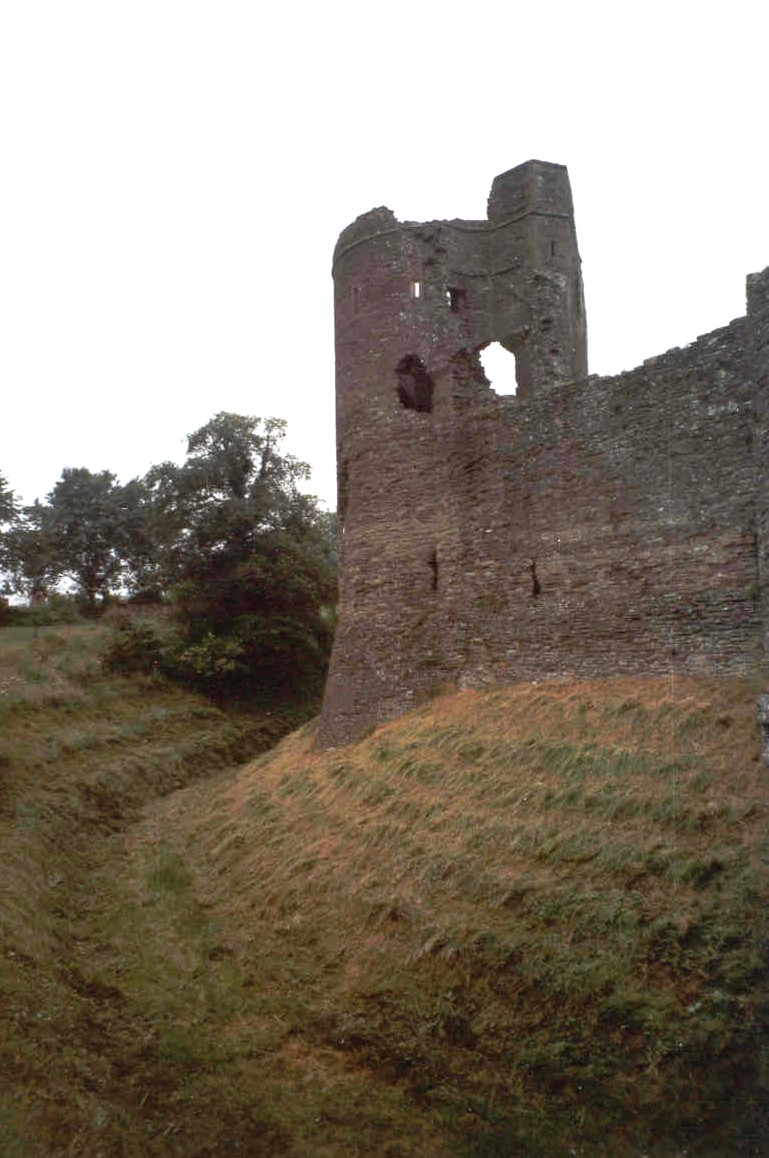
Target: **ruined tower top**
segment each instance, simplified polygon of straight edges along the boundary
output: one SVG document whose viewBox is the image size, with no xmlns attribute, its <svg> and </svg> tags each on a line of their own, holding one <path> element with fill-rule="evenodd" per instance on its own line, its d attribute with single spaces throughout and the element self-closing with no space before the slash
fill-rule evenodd
<svg viewBox="0 0 769 1158">
<path fill-rule="evenodd" d="M 487 221 L 399 222 L 385 206 L 366 212 L 341 233 L 334 255 L 336 308 L 338 385 L 344 393 L 348 341 L 355 340 L 355 382 L 368 361 L 364 346 L 380 364 L 384 341 L 392 349 L 395 365 L 406 355 L 421 358 L 428 372 L 435 375 L 461 349 L 473 355 L 495 340 L 515 355 L 518 390 L 522 397 L 544 387 L 578 379 L 587 373 L 586 330 L 581 273 L 568 174 L 565 166 L 532 160 L 495 178 L 488 203 Z"/>
<path fill-rule="evenodd" d="M 569 180 L 566 166 L 533 160 L 505 172 L 494 179 L 488 202 L 488 219 L 493 222 L 534 212 L 546 215 L 566 217 L 573 223 L 573 207 Z"/>
</svg>

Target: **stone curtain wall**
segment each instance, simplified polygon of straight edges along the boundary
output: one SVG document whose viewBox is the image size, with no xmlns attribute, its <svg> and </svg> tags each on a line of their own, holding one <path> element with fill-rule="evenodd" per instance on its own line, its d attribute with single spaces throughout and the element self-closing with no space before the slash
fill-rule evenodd
<svg viewBox="0 0 769 1158">
<path fill-rule="evenodd" d="M 766 631 L 769 624 L 769 268 L 760 273 L 750 276 L 747 283 L 748 317 L 750 324 L 755 426 L 754 431 L 754 443 L 757 477 L 757 531 L 759 547 L 759 565 L 764 627 L 764 649 L 769 652 L 769 636 Z"/>
<path fill-rule="evenodd" d="M 496 539 L 494 600 L 477 597 L 469 615 L 475 626 L 466 653 L 473 663 L 461 673 L 474 680 L 630 672 L 742 672 L 755 669 L 760 621 L 757 583 L 754 507 L 755 479 L 750 444 L 750 398 L 741 369 L 744 327 L 739 323 L 615 379 L 592 379 L 544 393 L 540 398 L 506 409 L 496 463 L 502 479 L 501 526 Z M 480 608 L 490 605 L 494 614 L 486 613 L 478 630 Z"/>
<path fill-rule="evenodd" d="M 613 379 L 586 378 L 585 324 L 579 261 L 566 169 L 533 161 L 495 180 L 487 222 L 400 224 L 386 208 L 367 213 L 342 234 L 335 256 L 340 545 L 340 617 L 321 724 L 322 744 L 346 743 L 370 725 L 399 714 L 447 682 L 473 685 L 563 675 L 687 672 L 755 672 L 762 637 L 755 482 L 769 441 L 752 435 L 769 431 L 767 416 L 753 412 L 754 326 L 744 319 Z M 514 398 L 498 398 L 484 377 L 477 351 L 495 339 L 516 355 L 518 390 Z M 754 284 L 755 315 L 768 299 L 766 280 Z M 762 331 L 764 367 L 769 327 Z"/>
</svg>

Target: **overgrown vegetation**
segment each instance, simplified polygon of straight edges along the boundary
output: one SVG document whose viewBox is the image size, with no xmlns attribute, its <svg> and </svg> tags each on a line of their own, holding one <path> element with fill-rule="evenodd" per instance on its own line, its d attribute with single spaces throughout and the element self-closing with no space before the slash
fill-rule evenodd
<svg viewBox="0 0 769 1158">
<path fill-rule="evenodd" d="M 41 633 L 15 657 L 15 702 L 5 713 L 3 840 L 8 853 L 2 920 L 1 1122 L 8 1154 L 204 1158 L 228 1154 L 346 1158 L 353 1155 L 567 1158 L 727 1158 L 767 1154 L 767 783 L 760 763 L 750 688 L 713 681 L 615 681 L 543 685 L 445 697 L 349 748 L 319 754 L 309 724 L 252 764 L 168 795 L 133 821 L 154 777 L 165 791 L 204 764 L 232 760 L 231 718 L 149 677 L 95 674 L 92 638 L 66 629 Z M 1 637 L 19 647 L 22 634 L 13 628 Z"/>
<path fill-rule="evenodd" d="M 50 608 L 62 579 L 72 584 L 79 609 L 89 617 L 108 608 L 118 596 L 136 605 L 165 605 L 174 624 L 158 619 L 159 633 L 145 622 L 138 630 L 125 621 L 108 649 L 107 660 L 123 671 L 130 658 L 135 670 L 153 670 L 212 694 L 218 704 L 230 699 L 320 694 L 331 648 L 335 599 L 335 522 L 299 486 L 309 478 L 309 468 L 284 451 L 285 422 L 220 413 L 188 438 L 188 457 L 182 465 L 166 462 L 152 468 L 145 477 L 120 486 L 112 473 L 66 468 L 46 500 L 21 509 L 0 477 L 0 566 L 5 572 L 5 592 L 26 597 L 35 611 Z M 11 622 L 19 614 L 4 605 L 3 622 Z"/>
<path fill-rule="evenodd" d="M 108 627 L 101 622 L 57 627 L 9 627 L 0 632 L 0 843 L 3 865 L 0 899 L 0 1154 L 24 1156 L 74 1154 L 92 1158 L 102 1151 L 102 1136 L 109 1137 L 104 1154 L 142 1153 L 142 1131 L 109 1092 L 148 1028 L 144 1013 L 134 1009 L 125 1018 L 112 990 L 91 976 L 99 934 L 87 919 L 91 908 L 115 916 L 111 890 L 99 877 L 100 867 L 147 803 L 216 770 L 233 766 L 271 745 L 313 709 L 305 701 L 247 713 L 223 713 L 199 696 L 175 687 L 154 675 L 124 677 L 106 672 L 100 659 Z"/>
</svg>

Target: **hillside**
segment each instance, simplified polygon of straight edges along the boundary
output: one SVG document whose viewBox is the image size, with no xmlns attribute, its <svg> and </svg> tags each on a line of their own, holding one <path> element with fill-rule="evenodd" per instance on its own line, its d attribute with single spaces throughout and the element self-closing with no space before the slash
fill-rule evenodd
<svg viewBox="0 0 769 1158">
<path fill-rule="evenodd" d="M 4 728 L 2 841 L 6 868 L 0 913 L 3 1020 L 0 1030 L 0 1128 L 6 1156 L 210 1158 L 221 1155 L 566 1158 L 765 1155 L 767 1144 L 767 775 L 759 759 L 754 692 L 743 684 L 700 680 L 552 683 L 446 696 L 348 748 L 318 754 L 311 723 L 253 762 L 169 792 L 173 785 L 239 758 L 235 724 L 193 697 L 127 680 L 75 679 L 77 638 L 47 645 L 57 652 L 65 690 L 0 699 Z M 18 747 L 31 731 L 47 736 L 34 756 Z M 2 634 L 0 652 L 6 664 L 10 638 Z"/>
<path fill-rule="evenodd" d="M 118 677 L 105 671 L 100 658 L 110 629 L 97 623 L 70 626 L 0 628 L 0 1062 L 0 1158 L 32 1158 L 36 1155 L 82 1154 L 92 1158 L 101 1151 L 102 1117 L 106 1114 L 105 1154 L 136 1153 L 133 1127 L 112 1115 L 110 1091 L 121 1045 L 113 1056 L 110 1034 L 122 1022 L 91 975 L 92 933 L 87 919 L 91 904 L 110 900 L 97 890 L 98 868 L 147 802 L 265 750 L 307 713 L 301 708 L 251 715 L 225 714 L 199 696 L 154 679 Z"/>
</svg>

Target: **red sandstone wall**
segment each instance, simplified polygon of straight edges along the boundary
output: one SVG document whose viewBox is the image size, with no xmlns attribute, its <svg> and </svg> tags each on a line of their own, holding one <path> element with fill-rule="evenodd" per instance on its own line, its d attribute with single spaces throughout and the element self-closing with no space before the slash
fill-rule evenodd
<svg viewBox="0 0 769 1158">
<path fill-rule="evenodd" d="M 321 743 L 344 743 L 371 724 L 398 714 L 444 682 L 475 683 L 572 674 L 599 675 L 621 672 L 750 672 L 756 669 L 761 641 L 750 342 L 746 318 L 617 378 L 569 381 L 567 373 L 585 353 L 579 258 L 558 172 L 522 167 L 512 182 L 513 205 L 537 193 L 545 198 L 539 208 L 502 229 L 464 222 L 401 226 L 388 210 L 374 210 L 344 232 L 336 252 L 337 415 L 340 481 L 340 618 L 321 724 Z M 499 399 L 486 383 L 477 356 L 478 347 L 501 335 L 524 363 L 524 384 L 514 399 Z M 403 405 L 416 379 L 397 370 L 404 357 L 420 360 L 432 384 L 430 410 Z M 461 290 L 461 309 L 452 309 L 448 288 Z"/>
<path fill-rule="evenodd" d="M 752 377 L 754 396 L 754 447 L 757 475 L 757 528 L 759 547 L 759 565 L 764 623 L 764 650 L 769 656 L 769 268 L 748 278 L 748 316 L 751 331 Z"/>
</svg>

